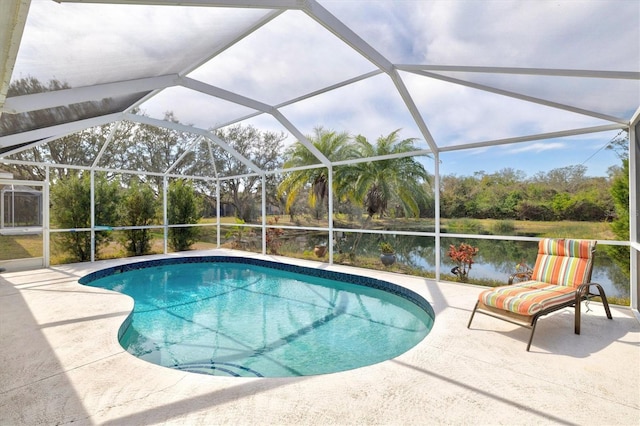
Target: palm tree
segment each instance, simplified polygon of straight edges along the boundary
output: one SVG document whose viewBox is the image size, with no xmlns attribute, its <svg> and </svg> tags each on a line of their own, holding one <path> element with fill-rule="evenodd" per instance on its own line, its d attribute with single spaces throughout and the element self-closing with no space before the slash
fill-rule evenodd
<svg viewBox="0 0 640 426">
<path fill-rule="evenodd" d="M 371 144 L 364 136 L 358 135 L 355 140 L 360 156 L 366 158 L 381 156 L 392 156 L 383 160 L 356 163 L 349 166 L 342 172 L 341 181 L 345 184 L 339 188 L 339 196 L 346 195 L 357 203 L 363 205 L 367 212 L 367 217 L 363 223 L 363 230 L 375 214 L 383 217 L 391 200 L 399 203 L 403 210 L 405 216 L 419 216 L 420 206 L 428 197 L 423 184 L 430 181 L 429 175 L 422 164 L 416 160 L 415 156 L 393 157 L 396 155 L 416 151 L 415 142 L 417 138 L 411 138 L 399 140 L 399 129 L 387 135 L 378 138 L 375 145 Z M 361 235 L 360 233 L 352 249 L 354 254 Z"/>
<path fill-rule="evenodd" d="M 291 171 L 278 186 L 278 197 L 286 196 L 285 210 L 289 212 L 293 203 L 302 190 L 310 186 L 309 197 L 309 205 L 314 208 L 319 200 L 323 204 L 328 196 L 328 173 L 325 167 Z M 348 133 L 344 132 L 339 133 L 326 130 L 321 127 L 314 128 L 315 135 L 307 137 L 314 147 L 332 162 L 353 158 L 357 155 L 351 142 Z M 305 147 L 299 140 L 289 148 L 285 154 L 284 168 L 319 164 L 318 158 Z M 334 188 L 337 187 L 337 178 L 334 182 Z"/>
<path fill-rule="evenodd" d="M 397 198 L 406 216 L 418 216 L 420 203 L 426 200 L 427 196 L 422 183 L 429 182 L 430 177 L 423 165 L 412 156 L 410 157 L 389 158 L 377 161 L 357 163 L 350 166 L 348 172 L 351 178 L 347 178 L 346 174 L 342 177 L 352 185 L 347 189 L 355 201 L 364 205 L 370 218 L 375 214 L 384 215 L 390 200 Z M 358 135 L 355 139 L 361 158 L 395 155 L 418 150 L 414 145 L 416 138 L 398 140 L 399 129 L 387 135 L 377 139 L 376 144 L 372 145 L 364 136 Z"/>
</svg>

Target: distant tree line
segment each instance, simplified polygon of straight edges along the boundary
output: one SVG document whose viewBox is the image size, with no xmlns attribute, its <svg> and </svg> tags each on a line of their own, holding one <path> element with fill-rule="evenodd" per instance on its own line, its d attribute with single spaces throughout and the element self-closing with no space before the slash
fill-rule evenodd
<svg viewBox="0 0 640 426">
<path fill-rule="evenodd" d="M 611 220 L 616 216 L 611 191 L 612 179 L 616 172 L 612 168 L 609 177 L 590 177 L 585 175 L 586 167 L 582 165 L 573 165 L 536 174 L 528 179 L 522 171 L 506 168 L 494 173 L 477 172 L 470 176 L 445 175 L 441 180 L 441 216 L 447 218 L 480 218 L 546 221 L 570 220 L 585 221 L 600 221 Z"/>
</svg>

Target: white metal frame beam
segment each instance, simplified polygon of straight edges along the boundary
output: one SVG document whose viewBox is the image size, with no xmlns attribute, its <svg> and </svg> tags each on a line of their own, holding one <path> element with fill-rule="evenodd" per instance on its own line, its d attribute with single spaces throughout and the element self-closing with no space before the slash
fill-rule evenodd
<svg viewBox="0 0 640 426">
<path fill-rule="evenodd" d="M 0 108 L 4 105 L 22 37 L 26 22 L 31 1 L 29 0 L 3 0 L 0 4 L 0 58 L 2 58 L 0 70 Z M 0 116 L 2 112 L 0 109 Z"/>
<path fill-rule="evenodd" d="M 240 105 L 256 110 L 267 113 L 272 113 L 274 108 L 272 106 L 221 88 L 187 77 L 182 77 L 179 82 L 183 87 L 202 93 Z"/>
<path fill-rule="evenodd" d="M 34 142 L 29 148 L 39 145 L 48 141 L 56 139 L 75 132 L 81 131 L 91 127 L 108 124 L 123 119 L 123 113 L 114 113 L 92 118 L 80 120 L 25 132 L 0 137 L 0 148 L 5 148 L 30 142 Z M 2 156 L 11 155 L 15 151 L 9 151 L 2 154 Z M 25 149 L 24 147 L 19 147 L 15 152 Z"/>
<path fill-rule="evenodd" d="M 630 298 L 631 306 L 639 320 L 640 318 L 640 209 L 638 205 L 639 198 L 638 193 L 640 189 L 640 109 L 639 108 L 629 126 L 629 214 L 630 256 Z"/>
<path fill-rule="evenodd" d="M 607 131 L 626 129 L 627 125 L 612 124 L 605 125 L 583 128 L 572 129 L 560 131 L 530 135 L 500 139 L 444 147 L 439 148 L 439 152 L 447 152 L 470 149 L 477 148 L 483 148 L 502 145 L 540 140 L 574 136 L 585 134 L 597 133 Z"/>
<path fill-rule="evenodd" d="M 352 30 L 317 2 L 313 0 L 307 0 L 304 10 L 309 16 L 340 39 L 349 46 L 386 73 L 390 73 L 394 67 L 390 61 L 365 41 Z"/>
<path fill-rule="evenodd" d="M 305 9 L 307 14 L 353 49 L 375 65 L 384 72 L 388 74 L 404 102 L 425 140 L 431 149 L 435 152 L 438 148 L 424 120 L 396 69 L 395 65 L 388 59 L 369 44 L 327 10 L 315 1 L 310 0 Z"/>
<path fill-rule="evenodd" d="M 171 166 L 165 171 L 165 175 L 170 174 L 173 170 L 189 153 L 193 151 L 193 148 L 205 137 L 201 135 L 197 135 L 191 143 L 189 143 L 185 150 L 180 156 L 179 158 L 175 160 Z"/>
<path fill-rule="evenodd" d="M 374 71 L 357 76 L 337 83 L 312 92 L 307 93 L 292 99 L 283 102 L 274 106 L 275 110 L 280 110 L 280 109 L 296 103 L 337 89 L 369 78 L 378 75 L 383 74 L 383 70 L 376 69 Z M 235 124 L 262 114 L 264 112 L 255 112 L 238 118 L 219 125 L 218 128 L 220 128 Z"/>
<path fill-rule="evenodd" d="M 189 78 L 185 77 L 181 79 L 181 84 L 185 87 L 203 93 L 240 105 L 265 113 L 272 115 L 277 120 L 288 130 L 325 165 L 329 165 L 329 160 L 309 142 L 305 136 L 282 114 L 272 106 L 211 85 Z"/>
<path fill-rule="evenodd" d="M 307 0 L 227 0 L 223 1 L 217 0 L 53 0 L 59 3 L 89 3 L 98 4 L 102 3 L 115 4 L 125 4 L 171 6 L 186 6 L 209 7 L 246 8 L 273 9 L 303 9 Z"/>
<path fill-rule="evenodd" d="M 395 86 L 414 120 L 421 132 L 425 140 L 433 152 L 437 152 L 439 149 L 415 103 L 399 73 L 395 69 L 389 74 Z"/>
<path fill-rule="evenodd" d="M 13 97 L 8 98 L 0 111 L 14 114 L 62 106 L 89 101 L 97 101 L 118 96 L 167 88 L 178 84 L 180 77 L 176 74 L 162 76 L 128 80 L 117 82 L 87 86 Z"/>
<path fill-rule="evenodd" d="M 261 169 L 239 153 L 224 141 L 209 131 L 195 127 L 153 118 L 129 113 L 124 114 L 124 116 L 127 120 L 134 122 L 171 129 L 178 131 L 201 135 L 210 139 L 237 159 L 244 164 L 250 169 L 257 173 L 262 173 Z"/>
<path fill-rule="evenodd" d="M 396 68 L 400 70 L 408 71 L 459 72 L 479 73 L 504 74 L 568 77 L 619 79 L 640 80 L 640 72 L 596 70 L 565 69 L 547 68 L 498 67 L 480 66 L 437 65 L 404 64 L 396 64 Z"/>
</svg>

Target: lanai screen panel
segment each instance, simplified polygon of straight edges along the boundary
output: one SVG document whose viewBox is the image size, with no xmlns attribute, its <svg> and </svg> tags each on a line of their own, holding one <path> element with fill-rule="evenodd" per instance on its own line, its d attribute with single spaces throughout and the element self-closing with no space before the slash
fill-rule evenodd
<svg viewBox="0 0 640 426">
<path fill-rule="evenodd" d="M 402 75 L 414 98 L 419 111 L 430 126 L 431 131 L 439 146 L 444 147 L 489 141 L 584 128 L 612 124 L 602 119 L 540 104 L 426 77 L 408 73 Z"/>
<path fill-rule="evenodd" d="M 193 7 L 163 6 L 56 3 L 52 1 L 34 1 L 31 6 L 12 79 L 31 76 L 43 81 L 58 79 L 73 87 L 158 76 L 183 72 L 201 63 L 216 51 L 226 46 L 250 27 L 265 17 L 270 11 L 254 9 L 199 8 Z"/>
<path fill-rule="evenodd" d="M 434 76 L 434 78 L 442 77 L 444 81 L 459 81 L 463 84 L 468 83 L 509 92 L 515 95 L 523 95 L 560 104 L 568 107 L 572 107 L 626 121 L 631 117 L 640 103 L 640 81 L 630 76 L 626 78 L 607 78 L 566 76 L 524 75 L 504 74 L 498 73 L 425 71 L 422 75 Z M 640 38 L 635 50 L 640 52 Z"/>
<path fill-rule="evenodd" d="M 64 124 L 84 119 L 96 117 L 111 113 L 123 111 L 145 96 L 148 92 L 134 93 L 129 95 L 105 98 L 100 100 L 84 102 L 16 114 L 11 114 L 5 113 L 0 116 L 0 137 L 48 127 L 60 124 Z"/>
<path fill-rule="evenodd" d="M 640 59 L 638 18 L 640 14 L 640 3 L 636 1 L 618 0 L 601 1 L 585 0 L 536 2 L 494 0 L 418 1 L 327 1 L 319 2 L 391 61 L 398 64 L 423 64 L 484 66 L 619 70 L 636 70 Z"/>
<path fill-rule="evenodd" d="M 34 1 L 31 5 L 12 77 L 8 95 L 8 105 L 14 96 L 87 87 L 82 101 L 70 104 L 66 103 L 64 94 L 52 96 L 54 106 L 13 114 L 5 111 L 0 118 L 0 137 L 128 110 L 153 93 L 148 90 L 142 91 L 133 83 L 115 94 L 90 87 L 97 84 L 120 83 L 169 75 L 181 75 L 193 69 L 240 38 L 250 28 L 269 18 L 273 11 L 258 9 L 173 7 L 160 6 L 58 3 L 51 1 Z M 54 136 L 42 133 L 37 135 L 7 140 L 1 145 L 19 146 L 45 136 Z"/>
<path fill-rule="evenodd" d="M 302 11 L 287 11 L 246 37 L 231 48 L 189 74 L 189 76 L 207 83 L 271 105 L 277 105 L 376 70 L 373 64 L 319 24 Z"/>
<path fill-rule="evenodd" d="M 140 105 L 141 112 L 157 119 L 164 119 L 167 112 L 173 112 L 175 117 L 180 123 L 194 126 L 203 129 L 208 129 L 221 126 L 240 117 L 255 114 L 256 110 L 203 93 L 182 87 L 172 87 L 164 90 Z"/>
<path fill-rule="evenodd" d="M 416 146 L 421 149 L 429 149 L 410 112 L 397 91 L 391 79 L 385 74 L 380 74 L 295 103 L 282 108 L 282 112 L 305 130 L 320 126 L 326 129 L 341 132 L 345 131 L 354 136 L 363 135 L 372 142 L 381 136 L 385 136 L 397 129 L 401 129 L 400 138 L 417 138 Z"/>
</svg>

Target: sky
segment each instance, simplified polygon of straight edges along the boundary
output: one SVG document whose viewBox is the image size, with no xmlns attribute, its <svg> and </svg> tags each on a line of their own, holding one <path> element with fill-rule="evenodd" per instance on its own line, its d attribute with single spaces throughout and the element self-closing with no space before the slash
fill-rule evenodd
<svg viewBox="0 0 640 426">
<path fill-rule="evenodd" d="M 221 53 L 216 50 L 238 35 L 238 29 L 255 23 L 267 13 L 260 9 L 177 8 L 128 5 L 59 4 L 50 0 L 33 0 L 13 79 L 30 75 L 45 80 L 56 78 L 77 86 L 188 71 L 187 76 L 273 106 L 377 69 L 366 57 L 359 55 L 301 11 L 287 11 Z M 406 65 L 456 65 L 630 71 L 640 72 L 640 0 L 501 0 L 369 1 L 331 0 L 318 2 L 392 63 Z M 398 72 L 437 146 L 444 147 L 607 124 L 611 122 L 528 102 L 405 71 Z M 311 134 L 316 126 L 365 136 L 371 140 L 401 128 L 401 138 L 416 138 L 419 148 L 429 148 L 424 136 L 389 75 L 381 74 L 279 109 L 304 134 Z M 467 175 L 481 170 L 490 173 L 509 167 L 533 175 L 539 171 L 579 164 L 587 166 L 589 175 L 605 175 L 609 166 L 620 163 L 617 157 L 604 147 L 619 132 L 611 131 L 579 136 L 444 153 L 440 154 L 441 173 Z M 469 81 L 627 119 L 631 117 L 640 104 L 640 82 L 632 80 L 450 72 L 443 77 Z M 172 110 L 180 121 L 207 129 L 250 114 L 252 110 L 180 87 L 168 89 L 141 105 L 143 112 L 159 119 Z M 287 131 L 273 117 L 264 115 L 245 121 L 262 130 Z M 215 55 L 193 70 L 185 70 L 185 64 L 192 64 Z M 433 171 L 433 160 L 424 160 Z M 296 139 L 289 135 L 287 144 Z"/>
</svg>

